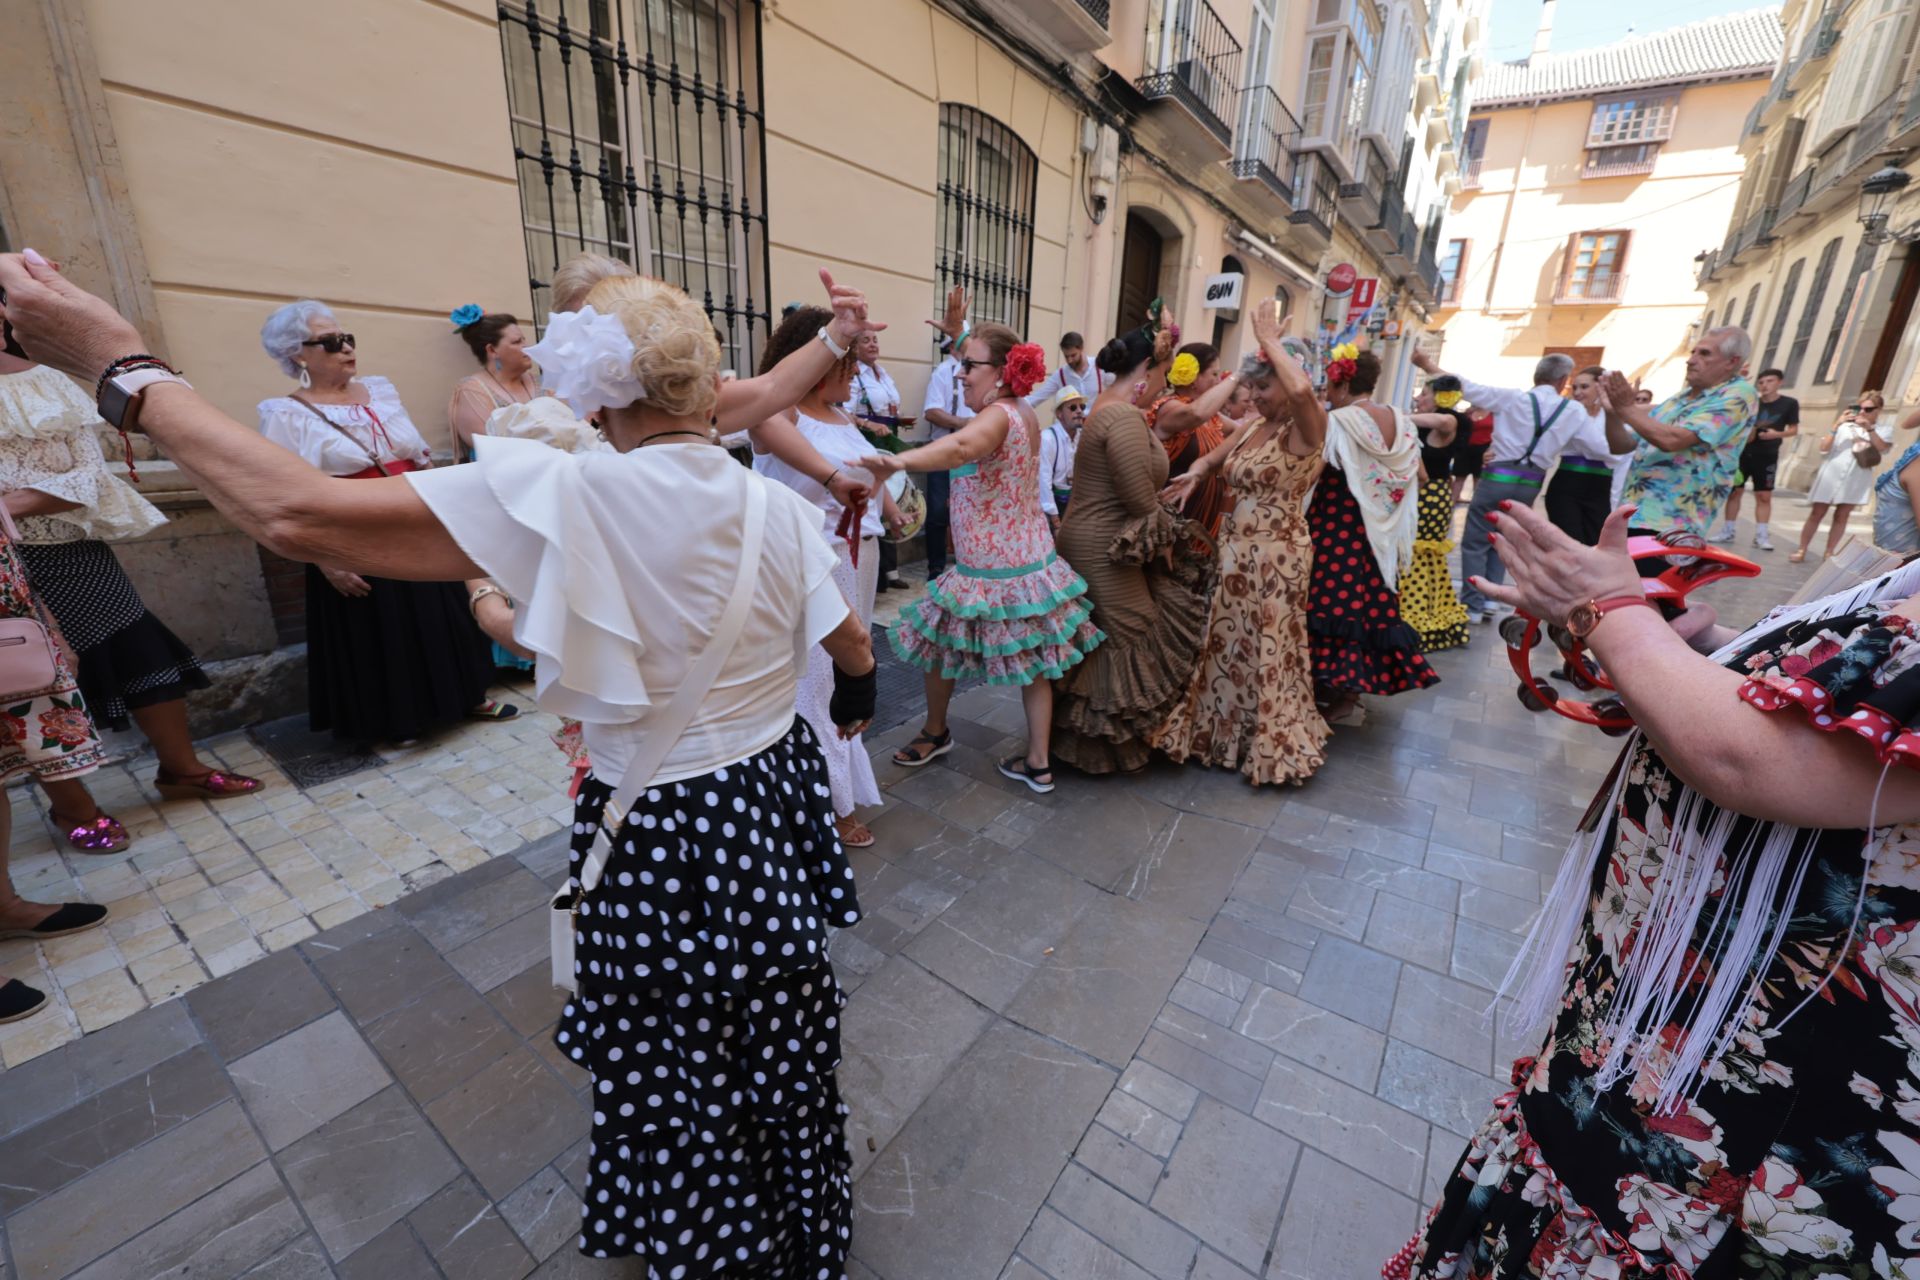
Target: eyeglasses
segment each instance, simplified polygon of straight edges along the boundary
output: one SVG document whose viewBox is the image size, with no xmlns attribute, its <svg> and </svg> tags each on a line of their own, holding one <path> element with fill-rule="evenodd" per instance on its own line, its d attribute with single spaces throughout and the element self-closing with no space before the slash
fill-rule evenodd
<svg viewBox="0 0 1920 1280">
<path fill-rule="evenodd" d="M 357 347 L 354 335 L 350 333 L 335 332 L 322 335 L 316 338 L 303 341 L 301 346 L 321 346 L 328 354 L 338 354 L 344 349 Z"/>
<path fill-rule="evenodd" d="M 962 359 L 960 363 L 963 373 L 971 373 L 976 367 L 1000 367 L 992 360 Z"/>
</svg>

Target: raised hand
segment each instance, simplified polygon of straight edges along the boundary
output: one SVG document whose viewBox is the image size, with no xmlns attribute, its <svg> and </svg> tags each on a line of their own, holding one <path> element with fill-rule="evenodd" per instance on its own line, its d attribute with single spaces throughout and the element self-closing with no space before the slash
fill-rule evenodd
<svg viewBox="0 0 1920 1280">
<path fill-rule="evenodd" d="M 1411 364 L 1425 374 L 1434 375 L 1440 372 L 1440 366 L 1433 356 L 1416 345 L 1410 356 Z"/>
<path fill-rule="evenodd" d="M 113 360 L 147 350 L 139 332 L 108 303 L 67 280 L 52 262 L 29 248 L 19 254 L 0 254 L 0 287 L 7 299 L 0 313 L 32 360 L 57 368 L 91 385 Z"/>
<path fill-rule="evenodd" d="M 1597 547 L 1583 545 L 1553 526 L 1545 515 L 1522 503 L 1503 502 L 1494 514 L 1493 542 L 1511 581 L 1497 585 L 1475 575 L 1472 583 L 1485 595 L 1554 625 L 1562 625 L 1573 608 L 1589 601 L 1642 592 L 1643 582 L 1628 551 L 1628 529 L 1634 506 L 1617 507 L 1605 521 Z"/>
<path fill-rule="evenodd" d="M 1636 406 L 1636 390 L 1622 372 L 1615 370 L 1608 373 L 1602 385 L 1602 391 L 1610 406 L 1617 413 L 1624 413 Z"/>
<path fill-rule="evenodd" d="M 1285 338 L 1289 330 L 1288 320 L 1292 317 L 1282 317 L 1278 299 L 1268 298 L 1261 301 L 1254 310 L 1252 319 L 1253 331 L 1256 339 L 1261 345 L 1278 344 Z"/>
<path fill-rule="evenodd" d="M 948 292 L 942 317 L 939 321 L 930 319 L 925 322 L 950 339 L 957 340 L 963 329 L 970 302 L 970 295 L 964 286 L 956 284 Z"/>
<path fill-rule="evenodd" d="M 828 293 L 829 304 L 835 315 L 828 327 L 839 345 L 849 347 L 865 333 L 876 333 L 886 328 L 885 324 L 869 320 L 867 299 L 863 292 L 851 286 L 837 285 L 829 271 L 822 267 L 818 274 Z"/>
</svg>

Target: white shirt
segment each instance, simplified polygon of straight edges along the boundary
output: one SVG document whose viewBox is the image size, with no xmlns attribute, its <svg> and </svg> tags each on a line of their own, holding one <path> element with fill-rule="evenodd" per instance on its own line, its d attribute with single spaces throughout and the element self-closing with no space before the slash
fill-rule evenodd
<svg viewBox="0 0 1920 1280">
<path fill-rule="evenodd" d="M 854 378 L 849 397 L 841 406 L 847 413 L 860 417 L 899 416 L 901 400 L 897 387 L 890 374 L 883 369 L 876 369 L 861 361 L 856 361 Z"/>
<path fill-rule="evenodd" d="M 962 371 L 958 357 L 950 355 L 936 365 L 929 379 L 924 404 L 924 410 L 941 410 L 951 414 L 963 422 L 974 416 L 974 412 L 966 405 L 960 379 Z M 929 424 L 931 437 L 936 439 L 949 433 L 950 429 Z"/>
<path fill-rule="evenodd" d="M 366 405 L 334 405 L 312 402 L 327 421 L 287 395 L 260 401 L 257 407 L 262 435 L 331 476 L 346 476 L 368 470 L 377 461 L 383 464 L 405 459 L 425 467 L 431 463 L 431 454 L 388 378 L 370 375 L 354 379 L 368 390 L 371 402 Z"/>
<path fill-rule="evenodd" d="M 1491 387 L 1461 378 L 1462 390 L 1473 407 L 1492 412 L 1494 420 L 1493 437 L 1485 459 L 1487 465 L 1519 463 L 1527 455 L 1535 431 L 1534 408 L 1538 407 L 1540 423 L 1546 423 L 1562 405 L 1566 406 L 1533 448 L 1529 464 L 1542 470 L 1549 469 L 1583 426 L 1586 415 L 1577 403 L 1564 398 L 1550 386 L 1537 386 L 1524 390 Z"/>
<path fill-rule="evenodd" d="M 1072 483 L 1075 443 L 1064 426 L 1056 419 L 1043 428 L 1040 441 L 1039 496 L 1043 512 L 1055 516 L 1059 514 L 1054 495 L 1055 489 L 1070 489 Z"/>
<path fill-rule="evenodd" d="M 1114 375 L 1100 370 L 1088 359 L 1084 373 L 1077 373 L 1063 361 L 1050 372 L 1047 376 L 1026 398 L 1029 404 L 1038 407 L 1067 387 L 1077 388 L 1091 404 L 1104 389 L 1113 383 Z"/>
<path fill-rule="evenodd" d="M 815 419 L 795 410 L 796 428 L 821 456 L 837 466 L 849 465 L 874 452 L 874 447 L 859 428 L 849 423 L 831 423 Z M 813 505 L 823 514 L 825 532 L 830 541 L 837 541 L 835 531 L 845 509 L 824 486 L 810 476 L 790 466 L 772 453 L 754 455 L 754 470 L 791 490 Z M 884 530 L 882 518 L 883 504 L 876 498 L 867 504 L 858 536 L 862 539 L 882 537 Z"/>
<path fill-rule="evenodd" d="M 407 479 L 466 553 L 517 601 L 514 638 L 536 654 L 536 698 L 543 710 L 580 720 L 598 778 L 618 783 L 645 733 L 652 708 L 666 706 L 723 612 L 737 575 L 748 485 L 767 486 L 767 521 L 757 588 L 745 627 L 685 734 L 672 749 L 654 782 L 695 777 L 766 750 L 789 732 L 795 718 L 797 686 L 810 649 L 848 616 L 848 605 L 832 577 L 837 558 L 819 531 L 820 512 L 791 491 L 755 475 L 720 448 L 698 443 L 649 445 L 622 453 L 565 454 L 534 441 L 481 437 L 474 464 L 410 474 Z"/>
</svg>

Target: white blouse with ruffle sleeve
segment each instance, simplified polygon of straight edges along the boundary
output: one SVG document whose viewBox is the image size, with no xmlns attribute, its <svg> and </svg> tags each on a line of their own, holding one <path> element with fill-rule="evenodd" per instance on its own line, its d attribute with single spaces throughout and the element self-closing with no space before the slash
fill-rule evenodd
<svg viewBox="0 0 1920 1280">
<path fill-rule="evenodd" d="M 651 709 L 667 704 L 721 615 L 732 590 L 740 558 L 747 485 L 767 485 L 768 509 L 758 586 L 744 631 L 688 729 L 656 775 L 656 783 L 698 776 L 766 750 L 789 732 L 795 719 L 797 685 L 810 649 L 844 620 L 850 609 L 833 578 L 836 556 L 822 535 L 818 510 L 784 487 L 765 481 L 710 444 L 661 444 L 628 451 L 568 454 L 529 440 L 480 437 L 474 464 L 410 474 L 407 479 L 464 551 L 517 601 L 514 636 L 536 656 L 536 699 L 544 711 L 580 720 L 597 776 L 618 783 L 647 727 Z"/>
<path fill-rule="evenodd" d="M 22 542 L 39 545 L 66 543 L 88 539 L 121 540 L 137 537 L 167 523 L 167 518 L 131 486 L 108 469 L 96 432 L 105 427 L 92 402 L 69 378 L 44 365 L 0 377 L 0 493 L 26 488 L 78 504 L 72 511 L 18 518 Z"/>
<path fill-rule="evenodd" d="M 269 398 L 258 403 L 261 434 L 331 476 L 350 476 L 370 469 L 376 460 L 384 465 L 405 458 L 423 467 L 431 464 L 431 451 L 412 421 L 391 382 L 385 377 L 370 375 L 355 379 L 367 388 L 371 399 L 369 405 L 314 404 L 327 421 L 289 396 Z"/>
</svg>

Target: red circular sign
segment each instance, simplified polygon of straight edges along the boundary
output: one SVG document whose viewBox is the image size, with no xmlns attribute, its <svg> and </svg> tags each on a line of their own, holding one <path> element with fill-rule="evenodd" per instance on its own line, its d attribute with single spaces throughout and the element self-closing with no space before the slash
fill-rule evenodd
<svg viewBox="0 0 1920 1280">
<path fill-rule="evenodd" d="M 1358 278 L 1356 269 L 1352 264 L 1343 262 L 1332 268 L 1327 279 L 1327 287 L 1329 294 L 1336 297 L 1345 295 L 1353 289 Z"/>
</svg>

